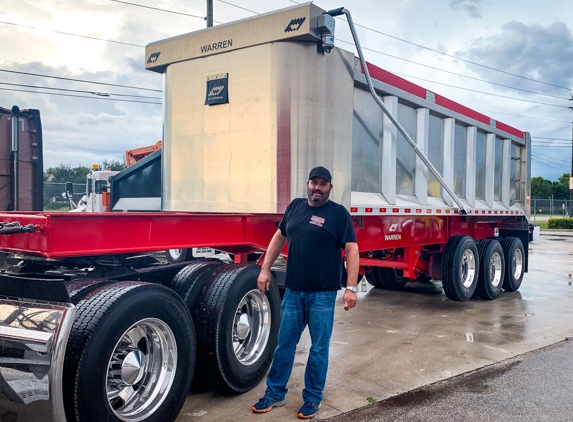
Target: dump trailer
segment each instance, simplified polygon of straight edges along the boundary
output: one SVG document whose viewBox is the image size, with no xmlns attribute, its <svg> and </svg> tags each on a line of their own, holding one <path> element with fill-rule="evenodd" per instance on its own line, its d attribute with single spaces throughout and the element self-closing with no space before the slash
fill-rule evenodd
<svg viewBox="0 0 573 422">
<path fill-rule="evenodd" d="M 527 269 L 529 197 L 529 135 L 365 62 L 349 11 L 343 8 L 327 12 L 310 3 L 149 44 L 146 48 L 146 69 L 163 75 L 164 88 L 161 209 L 157 212 L 65 213 L 0 213 L 0 249 L 20 259 L 20 263 L 0 273 L 0 410 L 21 420 L 92 421 L 172 421 L 177 417 L 193 378 L 213 387 L 244 393 L 259 383 L 269 367 L 277 339 L 283 267 L 273 268 L 272 289 L 264 296 L 256 288 L 259 266 L 245 263 L 249 253 L 264 252 L 290 200 L 304 196 L 309 168 L 322 164 L 333 173 L 333 200 L 345 206 L 352 215 L 358 239 L 361 275 L 377 288 L 400 289 L 409 281 L 441 280 L 446 296 L 452 300 L 490 300 L 519 287 Z M 209 247 L 234 254 L 234 264 L 206 258 L 189 264 L 158 264 L 143 252 L 192 247 Z M 358 56 L 334 46 L 335 16 L 345 14 L 355 40 Z"/>
</svg>

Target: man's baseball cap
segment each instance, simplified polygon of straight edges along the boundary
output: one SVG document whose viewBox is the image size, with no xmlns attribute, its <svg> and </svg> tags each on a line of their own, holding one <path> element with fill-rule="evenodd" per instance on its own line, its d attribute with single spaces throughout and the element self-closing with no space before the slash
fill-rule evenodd
<svg viewBox="0 0 573 422">
<path fill-rule="evenodd" d="M 331 174 L 328 169 L 324 168 L 326 167 L 319 166 L 312 169 L 309 174 L 308 180 L 312 179 L 314 177 L 321 177 L 325 179 L 330 183 L 332 178 Z"/>
</svg>

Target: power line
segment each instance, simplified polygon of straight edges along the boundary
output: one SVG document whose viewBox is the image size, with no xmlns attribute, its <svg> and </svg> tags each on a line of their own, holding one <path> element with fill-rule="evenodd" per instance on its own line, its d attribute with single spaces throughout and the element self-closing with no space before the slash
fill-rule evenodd
<svg viewBox="0 0 573 422">
<path fill-rule="evenodd" d="M 400 75 L 407 77 L 424 81 L 441 85 L 464 90 L 503 98 L 532 103 L 537 104 L 550 106 L 562 108 L 570 108 L 567 106 L 563 106 L 555 104 L 539 102 L 531 100 L 522 99 L 514 97 L 507 96 L 485 92 L 468 88 L 460 87 L 454 85 L 443 83 L 422 78 L 404 74 L 402 73 L 394 72 L 395 74 Z"/>
<path fill-rule="evenodd" d="M 227 4 L 243 10 L 259 15 L 260 15 L 260 13 L 237 5 L 223 0 L 218 0 L 219 2 Z"/>
<path fill-rule="evenodd" d="M 556 165 L 555 164 L 547 163 L 542 162 L 532 157 L 532 160 L 534 164 L 541 165 L 555 170 L 556 169 Z M 566 166 L 565 165 L 557 164 L 556 162 L 558 170 L 559 169 L 566 168 Z"/>
<path fill-rule="evenodd" d="M 85 83 L 95 84 L 100 85 L 109 86 L 142 90 L 156 92 L 162 92 L 162 90 L 131 86 L 127 85 L 113 84 L 79 79 L 62 77 L 33 73 L 3 69 L 0 69 L 0 72 L 4 72 L 17 74 L 21 74 L 31 76 L 41 77 L 54 79 L 71 81 Z"/>
<path fill-rule="evenodd" d="M 572 140 L 571 139 L 559 138 L 540 137 L 530 137 L 533 139 L 543 139 L 548 140 L 563 141 L 572 142 Z"/>
<path fill-rule="evenodd" d="M 362 47 L 363 50 L 367 50 L 382 55 L 424 67 L 446 73 L 480 82 L 507 88 L 514 90 L 530 93 L 537 95 L 545 96 L 558 99 L 569 100 L 569 98 L 565 97 L 542 93 L 538 92 L 515 87 L 486 80 L 478 78 L 439 68 L 407 59 L 403 58 L 376 50 L 366 47 Z M 355 44 L 344 40 L 338 39 L 338 41 L 351 45 Z"/>
<path fill-rule="evenodd" d="M 564 123 L 569 123 L 569 124 L 573 123 L 570 121 L 566 121 L 551 119 L 536 117 L 530 116 L 526 116 L 508 113 L 496 111 L 480 109 L 476 109 L 474 110 L 479 111 L 485 113 L 491 113 L 505 115 L 513 116 L 523 118 L 529 119 L 533 119 L 549 121 Z"/>
<path fill-rule="evenodd" d="M 146 104 L 153 104 L 162 105 L 162 103 L 154 102 L 149 102 L 133 100 L 126 100 L 110 98 L 99 97 L 93 96 L 79 96 L 75 95 L 63 94 L 48 92 L 32 91 L 28 90 L 24 90 L 9 88 L 1 88 L 0 86 L 0 90 L 22 92 L 40 94 L 52 95 L 69 97 L 80 98 L 85 98 L 99 100 L 106 100 L 111 101 L 126 102 Z"/>
<path fill-rule="evenodd" d="M 116 0 L 110 0 L 110 1 L 123 4 L 139 7 L 155 10 L 169 13 L 187 16 L 197 18 L 204 20 L 207 18 L 203 16 L 201 16 L 195 15 L 182 12 L 173 11 L 165 9 L 158 8 L 144 5 L 132 3 L 124 1 Z"/>
<path fill-rule="evenodd" d="M 106 39 L 70 33 L 59 31 L 48 29 L 35 27 L 27 25 L 21 24 L 12 23 L 10 22 L 0 21 L 0 23 L 8 25 L 12 25 L 14 26 L 27 28 L 31 29 L 45 31 L 60 34 L 71 36 L 79 37 L 94 40 L 101 41 L 135 47 L 140 47 L 144 48 L 145 46 Z"/>
<path fill-rule="evenodd" d="M 0 81 L 0 85 L 5 85 L 22 87 L 39 89 L 54 90 L 67 92 L 86 93 L 98 96 L 102 96 L 107 97 L 112 96 L 129 97 L 138 98 L 155 99 L 162 100 L 162 97 L 155 97 L 135 95 L 124 94 L 110 93 L 97 92 L 82 90 L 76 90 L 61 88 L 40 86 L 20 84 L 1 82 Z"/>
<path fill-rule="evenodd" d="M 418 65 L 462 77 L 486 83 L 516 90 L 549 97 L 566 100 L 569 100 L 569 98 L 540 93 L 493 82 L 485 81 L 481 79 L 438 68 L 413 61 L 388 54 L 380 51 L 365 47 L 362 47 L 363 49 Z M 481 91 L 473 90 L 433 81 L 421 78 L 417 78 L 424 81 L 431 82 L 451 87 L 505 98 L 551 106 L 567 108 L 567 107 L 547 103 L 543 103 L 529 100 L 520 99 L 513 97 L 505 96 L 497 94 L 493 94 Z M 218 1 L 249 12 L 259 15 L 260 13 L 226 1 L 224 0 L 218 0 Z M 376 30 L 355 23 L 355 25 L 384 35 L 388 35 Z M 354 45 L 354 43 L 339 39 L 336 40 L 350 45 Z M 440 52 L 421 45 L 420 47 L 432 50 L 433 51 Z M 390 37 L 406 42 L 410 42 L 391 36 Z M 413 76 L 403 75 L 412 78 L 416 78 Z M 288 0 L 297 4 L 301 4 L 294 1 Z M 499 70 L 500 72 L 507 73 L 507 72 Z M 399 74 L 401 73 L 393 72 Z"/>
<path fill-rule="evenodd" d="M 509 72 L 498 69 L 485 65 L 465 59 L 442 52 L 404 39 L 388 34 L 382 32 L 357 23 L 355 21 L 354 25 L 390 38 L 424 49 L 461 61 L 509 75 L 531 81 L 559 88 L 569 90 L 569 91 L 573 88 L 558 85 L 536 79 L 531 78 Z M 297 4 L 302 4 L 293 0 L 287 0 Z"/>
<path fill-rule="evenodd" d="M 570 164 L 570 162 L 556 159 L 553 157 L 551 157 L 537 153 L 533 156 L 532 154 L 532 158 L 536 158 L 539 162 L 543 162 L 551 164 Z"/>
</svg>

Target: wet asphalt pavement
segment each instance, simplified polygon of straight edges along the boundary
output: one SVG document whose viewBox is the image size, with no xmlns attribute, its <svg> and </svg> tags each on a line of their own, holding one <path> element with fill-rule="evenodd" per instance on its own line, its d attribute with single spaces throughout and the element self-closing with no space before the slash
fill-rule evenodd
<svg viewBox="0 0 573 422">
<path fill-rule="evenodd" d="M 537 351 L 531 352 L 479 370 L 443 381 L 393 397 L 364 408 L 330 418 L 328 422 L 367 422 L 390 421 L 394 422 L 409 421 L 439 422 L 472 421 L 503 421 L 536 422 L 541 421 L 564 422 L 573 420 L 573 339 Z"/>
</svg>

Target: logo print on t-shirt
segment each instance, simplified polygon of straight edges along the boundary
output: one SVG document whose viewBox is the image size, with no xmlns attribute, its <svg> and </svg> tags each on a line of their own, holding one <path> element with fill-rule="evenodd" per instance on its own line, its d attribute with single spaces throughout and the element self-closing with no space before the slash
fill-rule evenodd
<svg viewBox="0 0 573 422">
<path fill-rule="evenodd" d="M 321 217 L 315 216 L 313 215 L 310 220 L 310 223 L 316 225 L 320 227 L 322 227 L 325 221 L 325 219 Z"/>
</svg>

